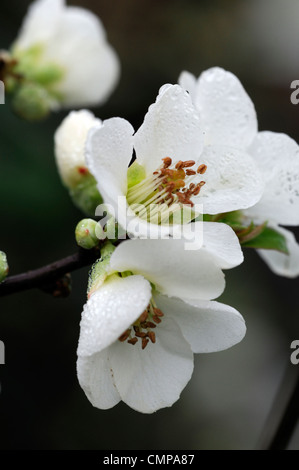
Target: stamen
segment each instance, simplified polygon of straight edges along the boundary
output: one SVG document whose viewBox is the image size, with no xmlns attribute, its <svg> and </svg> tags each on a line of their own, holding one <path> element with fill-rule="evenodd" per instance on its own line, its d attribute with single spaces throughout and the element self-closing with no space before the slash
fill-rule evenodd
<svg viewBox="0 0 299 470">
<path fill-rule="evenodd" d="M 128 340 L 127 342 L 130 344 L 134 345 L 138 342 L 138 338 L 134 337 L 134 338 Z"/>
<path fill-rule="evenodd" d="M 148 334 L 148 336 L 152 343 L 155 343 L 156 341 L 156 337 L 154 332 L 152 331 L 151 330 Z"/>
<path fill-rule="evenodd" d="M 162 311 L 158 309 L 155 302 L 153 298 L 151 298 L 150 302 L 145 310 L 129 329 L 128 329 L 119 337 L 119 341 L 123 342 L 126 341 L 133 346 L 138 343 L 139 339 L 141 340 L 141 345 L 142 349 L 145 349 L 150 340 L 153 345 L 156 341 L 156 334 L 151 330 L 156 328 L 158 323 L 161 323 L 161 317 L 164 316 Z"/>
<path fill-rule="evenodd" d="M 130 330 L 126 330 L 119 338 L 119 341 L 124 342 L 130 335 Z"/>
<path fill-rule="evenodd" d="M 208 167 L 204 164 L 201 164 L 197 169 L 197 173 L 204 174 L 206 172 L 207 168 Z"/>
<path fill-rule="evenodd" d="M 166 157 L 162 159 L 162 165 L 154 172 L 139 183 L 128 189 L 127 196 L 128 203 L 139 217 L 149 222 L 160 224 L 169 223 L 173 214 L 182 210 L 184 205 L 193 206 L 192 197 L 198 195 L 202 186 L 206 183 L 203 181 L 195 183 L 191 180 L 199 178 L 196 175 L 205 173 L 207 166 L 204 164 L 199 165 L 197 170 L 190 168 L 196 164 L 194 160 L 179 161 L 173 166 L 171 157 Z"/>
</svg>

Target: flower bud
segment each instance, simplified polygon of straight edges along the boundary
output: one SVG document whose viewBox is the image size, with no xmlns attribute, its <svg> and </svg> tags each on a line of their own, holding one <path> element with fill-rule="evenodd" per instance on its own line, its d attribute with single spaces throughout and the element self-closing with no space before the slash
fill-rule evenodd
<svg viewBox="0 0 299 470">
<path fill-rule="evenodd" d="M 67 7 L 65 0 L 36 0 L 30 5 L 28 13 L 24 19 L 20 32 L 11 49 L 11 54 L 18 64 L 16 70 L 27 82 L 43 84 L 50 96 L 57 99 L 55 105 L 56 109 L 63 107 L 79 107 L 100 104 L 107 100 L 114 89 L 118 80 L 120 68 L 118 57 L 106 39 L 105 30 L 100 20 L 91 12 L 82 8 Z"/>
<path fill-rule="evenodd" d="M 20 85 L 17 89 L 13 97 L 12 103 L 15 113 L 24 119 L 31 121 L 36 121 L 44 119 L 49 114 L 51 101 L 49 96 L 46 90 L 41 86 L 37 84 L 31 83 L 23 84 L 25 85 Z"/>
<path fill-rule="evenodd" d="M 103 200 L 97 188 L 97 184 L 93 176 L 88 172 L 79 184 L 74 188 L 70 190 L 70 195 L 75 205 L 86 214 L 91 216 L 95 216 L 95 211 L 97 206 L 103 203 Z"/>
<path fill-rule="evenodd" d="M 4 252 L 0 251 L 0 282 L 4 281 L 8 274 L 9 270 L 6 254 Z"/>
<path fill-rule="evenodd" d="M 99 223 L 92 219 L 82 219 L 77 225 L 75 231 L 75 235 L 77 244 L 81 247 L 85 249 L 91 249 L 95 247 L 99 242 L 101 240 L 105 239 L 105 234 Z"/>
<path fill-rule="evenodd" d="M 56 162 L 60 176 L 65 186 L 69 189 L 71 197 L 75 205 L 87 215 L 94 216 L 96 207 L 103 202 L 101 197 L 98 191 L 96 181 L 89 171 L 86 165 L 84 153 L 85 142 L 90 129 L 96 126 L 101 126 L 102 122 L 98 119 L 90 112 L 85 109 L 80 111 L 72 111 L 62 122 L 56 131 L 54 138 L 55 144 L 55 152 Z"/>
</svg>

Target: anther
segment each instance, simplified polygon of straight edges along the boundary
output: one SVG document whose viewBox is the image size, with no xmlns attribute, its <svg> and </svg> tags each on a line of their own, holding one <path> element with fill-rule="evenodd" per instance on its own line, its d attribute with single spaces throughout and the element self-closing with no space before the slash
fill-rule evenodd
<svg viewBox="0 0 299 470">
<path fill-rule="evenodd" d="M 153 310 L 155 315 L 158 315 L 156 316 L 160 317 L 164 316 L 163 312 L 159 309 L 158 308 L 154 308 Z"/>
<path fill-rule="evenodd" d="M 137 337 L 144 338 L 148 335 L 146 333 L 138 331 L 135 331 L 135 336 Z"/>
<path fill-rule="evenodd" d="M 140 323 L 142 323 L 147 319 L 148 315 L 148 311 L 146 309 L 141 315 L 139 318 Z"/>
<path fill-rule="evenodd" d="M 192 167 L 195 163 L 196 162 L 192 160 L 188 160 L 183 162 L 182 161 L 182 165 L 181 168 L 185 168 Z"/>
<path fill-rule="evenodd" d="M 146 322 L 144 325 L 145 328 L 156 328 L 156 325 L 152 322 Z"/>
<path fill-rule="evenodd" d="M 154 322 L 157 323 L 161 323 L 161 319 L 156 315 L 154 315 L 153 318 Z"/>
<path fill-rule="evenodd" d="M 155 343 L 156 341 L 156 337 L 154 332 L 153 331 L 149 331 L 148 334 L 148 336 L 152 343 Z"/>
<path fill-rule="evenodd" d="M 196 171 L 188 169 L 186 171 L 186 175 L 189 176 L 197 174 L 196 173 Z"/>
<path fill-rule="evenodd" d="M 118 340 L 122 342 L 127 341 L 125 340 L 129 337 L 130 333 L 130 330 L 126 330 L 118 339 L 120 339 Z"/>
<path fill-rule="evenodd" d="M 147 345 L 149 341 L 147 338 L 142 338 L 142 350 L 145 349 L 145 348 Z"/>
<path fill-rule="evenodd" d="M 130 344 L 135 345 L 138 341 L 139 340 L 135 337 L 133 338 L 128 340 L 127 342 Z"/>
<path fill-rule="evenodd" d="M 180 160 L 180 161 L 176 163 L 175 167 L 176 169 L 180 169 L 183 168 L 183 161 Z"/>
<path fill-rule="evenodd" d="M 197 173 L 204 174 L 206 172 L 207 168 L 208 167 L 204 164 L 201 164 L 197 169 Z"/>
<path fill-rule="evenodd" d="M 161 160 L 164 162 L 164 168 L 168 168 L 172 163 L 172 159 L 170 157 L 166 157 Z"/>
</svg>

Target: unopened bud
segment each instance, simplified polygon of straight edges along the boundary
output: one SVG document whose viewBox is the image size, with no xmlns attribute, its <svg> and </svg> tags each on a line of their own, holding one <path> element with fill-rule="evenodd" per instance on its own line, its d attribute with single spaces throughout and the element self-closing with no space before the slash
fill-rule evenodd
<svg viewBox="0 0 299 470">
<path fill-rule="evenodd" d="M 103 240 L 105 238 L 105 234 L 103 230 L 99 224 L 95 220 L 91 219 L 82 219 L 78 224 L 75 230 L 75 235 L 77 244 L 81 247 L 85 249 L 91 249 L 95 247 L 99 242 L 99 240 Z"/>
<path fill-rule="evenodd" d="M 37 84 L 32 83 L 28 83 L 18 87 L 13 97 L 12 103 L 14 111 L 22 118 L 31 121 L 37 121 L 46 118 L 50 111 L 51 101 L 49 96 L 46 90 L 41 86 Z"/>
<path fill-rule="evenodd" d="M 4 252 L 0 251 L 0 282 L 4 281 L 8 274 L 9 270 L 6 254 Z"/>
<path fill-rule="evenodd" d="M 72 199 L 74 204 L 87 215 L 93 216 L 98 205 L 102 204 L 103 200 L 97 188 L 97 184 L 95 178 L 88 171 L 75 188 L 70 189 L 70 195 Z"/>
</svg>

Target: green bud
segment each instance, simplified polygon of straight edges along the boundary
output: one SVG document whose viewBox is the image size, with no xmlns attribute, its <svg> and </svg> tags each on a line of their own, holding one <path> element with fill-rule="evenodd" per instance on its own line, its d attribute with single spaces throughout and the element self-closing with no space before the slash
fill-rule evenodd
<svg viewBox="0 0 299 470">
<path fill-rule="evenodd" d="M 89 277 L 87 293 L 89 297 L 103 284 L 108 277 L 112 275 L 110 271 L 110 259 L 113 252 L 116 248 L 108 241 L 101 250 L 101 258 L 93 265 L 89 274 Z"/>
<path fill-rule="evenodd" d="M 8 274 L 9 270 L 6 254 L 4 252 L 0 251 L 0 284 L 3 280 L 4 281 Z"/>
<path fill-rule="evenodd" d="M 29 121 L 36 121 L 41 120 L 47 117 L 50 112 L 51 106 L 51 99 L 46 90 L 41 86 L 37 84 L 32 83 L 28 83 L 18 87 L 13 97 L 12 103 L 15 113 L 19 115 L 20 117 Z"/>
<path fill-rule="evenodd" d="M 97 188 L 97 184 L 95 178 L 89 173 L 83 177 L 76 187 L 70 189 L 70 195 L 75 205 L 86 214 L 91 216 L 95 216 L 95 211 L 97 206 L 103 203 L 103 200 Z"/>
<path fill-rule="evenodd" d="M 92 219 L 82 219 L 77 225 L 75 231 L 75 235 L 77 244 L 81 247 L 85 249 L 91 249 L 95 247 L 99 242 L 99 240 L 103 240 L 106 236 L 103 229 L 99 223 Z"/>
</svg>

